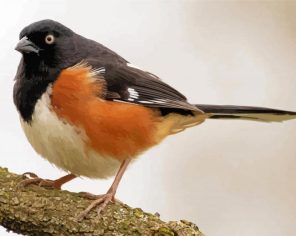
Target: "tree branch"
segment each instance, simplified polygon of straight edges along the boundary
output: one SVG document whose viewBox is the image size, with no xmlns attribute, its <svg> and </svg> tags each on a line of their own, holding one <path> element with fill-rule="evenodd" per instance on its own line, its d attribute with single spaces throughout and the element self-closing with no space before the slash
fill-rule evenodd
<svg viewBox="0 0 296 236">
<path fill-rule="evenodd" d="M 58 236 L 71 235 L 83 236 L 116 235 L 132 235 L 181 236 L 185 236 L 189 235 L 196 236 L 203 236 L 196 225 L 187 221 L 171 222 L 166 223 L 160 220 L 158 216 L 144 212 L 138 208 L 134 209 L 124 204 L 115 203 L 109 204 L 99 217 L 94 210 L 88 214 L 87 218 L 81 221 L 77 221 L 76 217 L 90 204 L 90 200 L 84 199 L 77 194 L 66 191 L 60 191 L 36 186 L 20 187 L 18 185 L 22 179 L 22 176 L 11 173 L 6 169 L 0 167 L 0 225 L 11 231 L 25 235 L 39 236 L 60 235 Z"/>
</svg>

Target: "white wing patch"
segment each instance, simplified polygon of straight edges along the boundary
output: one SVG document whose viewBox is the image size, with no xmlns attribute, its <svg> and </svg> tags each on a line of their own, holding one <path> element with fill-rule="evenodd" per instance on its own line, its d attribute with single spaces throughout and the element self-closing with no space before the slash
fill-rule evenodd
<svg viewBox="0 0 296 236">
<path fill-rule="evenodd" d="M 89 69 L 90 73 L 90 77 L 94 77 L 98 75 L 104 75 L 106 71 L 105 67 L 95 68 L 97 69 L 91 68 L 93 67 L 89 65 L 86 61 L 82 60 L 82 61 L 69 68 L 70 69 L 74 69 L 85 68 Z"/>
<path fill-rule="evenodd" d="M 137 102 L 145 104 L 154 104 L 154 102 L 152 101 L 148 101 L 140 100 Z"/>
<path fill-rule="evenodd" d="M 145 104 L 162 104 L 166 103 L 166 100 L 162 99 L 155 99 L 151 100 L 138 100 L 137 102 Z"/>
<path fill-rule="evenodd" d="M 147 104 L 163 104 L 167 102 L 163 99 L 159 99 L 145 100 L 139 100 L 139 93 L 133 88 L 129 88 L 127 89 L 129 93 L 129 98 L 127 100 L 132 102 L 137 101 L 138 103 Z"/>
<path fill-rule="evenodd" d="M 103 75 L 104 75 L 106 71 L 105 67 L 101 67 L 96 69 L 91 69 L 90 73 L 91 73 L 92 76 Z"/>
<path fill-rule="evenodd" d="M 106 71 L 105 67 L 100 67 L 100 68 L 93 70 L 91 70 L 99 74 L 104 74 Z"/>
<path fill-rule="evenodd" d="M 134 101 L 134 100 L 139 98 L 139 93 L 133 88 L 128 88 L 129 96 L 128 100 L 130 101 Z"/>
</svg>

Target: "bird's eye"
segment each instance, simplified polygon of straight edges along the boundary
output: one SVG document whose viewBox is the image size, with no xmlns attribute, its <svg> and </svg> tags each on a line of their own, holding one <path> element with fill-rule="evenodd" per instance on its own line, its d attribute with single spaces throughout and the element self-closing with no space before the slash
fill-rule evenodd
<svg viewBox="0 0 296 236">
<path fill-rule="evenodd" d="M 53 35 L 49 34 L 45 37 L 45 41 L 47 45 L 48 43 L 49 45 L 54 43 L 55 39 L 55 37 Z"/>
</svg>

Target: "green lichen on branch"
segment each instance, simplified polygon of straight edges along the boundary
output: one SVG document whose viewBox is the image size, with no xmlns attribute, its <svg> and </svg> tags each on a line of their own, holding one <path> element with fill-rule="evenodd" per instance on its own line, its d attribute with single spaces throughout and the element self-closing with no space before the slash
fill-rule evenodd
<svg viewBox="0 0 296 236">
<path fill-rule="evenodd" d="M 43 188 L 37 186 L 19 187 L 19 184 L 22 180 L 22 176 L 11 173 L 6 169 L 0 167 L 0 225 L 14 232 L 25 235 L 40 236 L 60 235 L 58 236 L 71 235 L 96 236 L 103 235 L 107 236 L 116 235 L 144 235 L 167 236 L 203 236 L 195 224 L 186 221 L 172 222 L 166 223 L 160 220 L 158 216 L 144 212 L 138 208 L 134 209 L 124 204 L 115 203 L 109 204 L 99 216 L 94 211 L 90 212 L 84 220 L 78 222 L 76 217 L 89 205 L 91 201 L 83 198 L 76 193 Z"/>
</svg>

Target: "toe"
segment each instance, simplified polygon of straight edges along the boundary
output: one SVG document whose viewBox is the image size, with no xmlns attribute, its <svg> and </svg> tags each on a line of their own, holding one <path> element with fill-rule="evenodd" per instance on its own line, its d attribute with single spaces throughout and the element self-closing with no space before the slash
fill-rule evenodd
<svg viewBox="0 0 296 236">
<path fill-rule="evenodd" d="M 34 173 L 30 172 L 26 172 L 21 175 L 25 178 L 31 179 L 29 178 L 38 178 L 38 176 Z"/>
<path fill-rule="evenodd" d="M 78 220 L 82 220 L 93 208 L 97 207 L 97 214 L 100 215 L 101 213 L 110 202 L 114 201 L 114 194 L 110 193 L 109 193 L 102 195 L 94 195 L 86 193 L 83 193 L 84 195 L 86 194 L 88 198 L 89 196 L 93 197 L 96 196 L 96 199 L 80 214 L 77 218 Z"/>
<path fill-rule="evenodd" d="M 19 185 L 20 186 L 25 187 L 31 184 L 37 184 L 42 180 L 39 178 L 33 178 L 29 179 L 26 179 L 20 182 Z"/>
<path fill-rule="evenodd" d="M 100 214 L 105 208 L 108 204 L 109 203 L 113 200 L 114 196 L 113 196 L 110 194 L 106 194 L 103 201 L 99 206 L 97 210 L 97 214 L 100 215 Z"/>
</svg>

